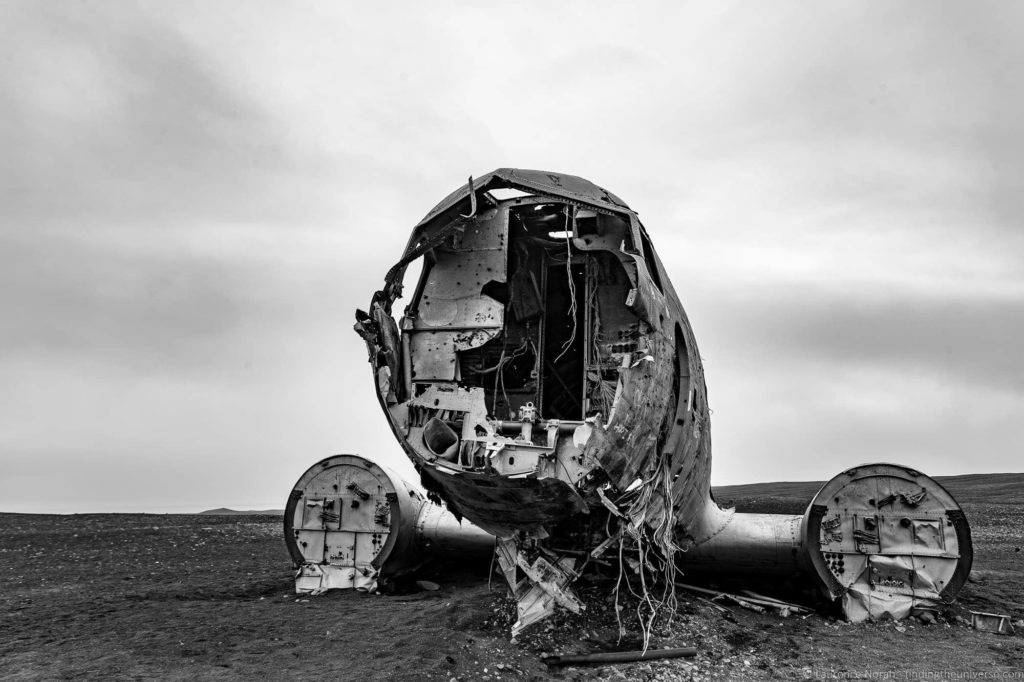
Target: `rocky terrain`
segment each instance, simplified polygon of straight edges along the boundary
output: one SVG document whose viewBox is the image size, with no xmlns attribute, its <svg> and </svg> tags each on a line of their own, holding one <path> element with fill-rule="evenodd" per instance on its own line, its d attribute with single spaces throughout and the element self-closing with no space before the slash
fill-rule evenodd
<svg viewBox="0 0 1024 682">
<path fill-rule="evenodd" d="M 1024 627 L 1011 637 L 972 630 L 951 610 L 936 624 L 913 622 L 851 625 L 835 618 L 826 608 L 805 617 L 757 613 L 731 605 L 716 605 L 681 590 L 677 612 L 656 624 L 651 647 L 697 646 L 697 658 L 585 667 L 549 668 L 541 660 L 546 655 L 587 653 L 640 647 L 634 601 L 623 599 L 619 613 L 628 633 L 620 640 L 610 582 L 593 582 L 580 586 L 589 608 L 583 616 L 565 614 L 534 627 L 512 643 L 508 634 L 515 610 L 499 577 L 488 585 L 488 566 L 436 565 L 424 575 L 441 589 L 385 595 L 350 592 L 298 599 L 292 591 L 291 565 L 282 539 L 281 517 L 252 515 L 0 515 L 0 670 L 5 680 L 126 679 L 548 680 L 553 679 L 655 680 L 814 679 L 879 679 L 871 674 L 888 672 L 891 679 L 919 679 L 922 672 L 977 671 L 993 676 L 1024 671 Z M 961 491 L 946 483 L 966 508 L 975 539 L 975 569 L 960 601 L 966 609 L 1024 616 L 1024 486 L 1018 481 L 976 480 Z M 794 488 L 717 489 L 719 501 L 732 499 L 742 511 L 801 511 L 816 488 L 811 484 L 785 484 Z M 785 597 L 810 603 L 815 599 L 794 586 L 763 586 L 760 590 L 786 589 Z"/>
</svg>

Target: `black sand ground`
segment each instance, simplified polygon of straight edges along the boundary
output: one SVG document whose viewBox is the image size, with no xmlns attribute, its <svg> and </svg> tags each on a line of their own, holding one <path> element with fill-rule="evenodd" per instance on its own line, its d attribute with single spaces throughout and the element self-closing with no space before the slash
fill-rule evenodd
<svg viewBox="0 0 1024 682">
<path fill-rule="evenodd" d="M 975 671 L 993 675 L 1024 671 L 1024 633 L 1009 637 L 974 631 L 955 621 L 926 626 L 918 623 L 849 625 L 823 614 L 785 619 L 734 608 L 731 618 L 682 592 L 673 623 L 657 627 L 653 647 L 696 645 L 701 653 L 696 659 L 549 671 L 540 661 L 541 654 L 593 652 L 638 644 L 634 637 L 618 643 L 614 604 L 607 602 L 607 585 L 582 586 L 590 609 L 585 616 L 564 615 L 536 627 L 515 644 L 507 636 L 513 609 L 499 580 L 489 589 L 485 568 L 435 567 L 430 578 L 442 585 L 439 591 L 390 596 L 346 593 L 296 600 L 279 517 L 174 515 L 0 515 L 0 678 L 7 680 L 94 679 L 331 679 L 335 680 L 686 679 L 811 679 L 841 672 L 871 680 L 870 672 L 890 672 L 890 679 L 913 679 L 912 674 Z M 1024 489 L 1015 497 L 1002 487 L 977 483 L 973 492 L 958 491 L 972 525 L 976 547 L 975 571 L 961 598 L 967 608 L 1024 616 Z M 764 488 L 723 492 L 745 510 L 784 511 L 807 503 L 809 493 L 788 491 L 775 498 Z M 621 611 L 633 632 L 632 604 Z"/>
</svg>

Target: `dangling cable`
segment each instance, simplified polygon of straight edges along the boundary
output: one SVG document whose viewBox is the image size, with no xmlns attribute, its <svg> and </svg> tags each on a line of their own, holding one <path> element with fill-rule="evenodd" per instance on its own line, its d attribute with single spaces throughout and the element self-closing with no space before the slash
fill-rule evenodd
<svg viewBox="0 0 1024 682">
<path fill-rule="evenodd" d="M 565 230 L 566 248 L 566 264 L 567 276 L 570 299 L 570 306 L 569 311 L 572 317 L 572 329 L 570 337 L 562 346 L 562 351 L 555 359 L 552 364 L 556 364 L 568 351 L 572 345 L 576 337 L 577 321 L 577 314 L 576 291 L 571 268 L 571 240 L 570 238 L 571 230 Z"/>
</svg>

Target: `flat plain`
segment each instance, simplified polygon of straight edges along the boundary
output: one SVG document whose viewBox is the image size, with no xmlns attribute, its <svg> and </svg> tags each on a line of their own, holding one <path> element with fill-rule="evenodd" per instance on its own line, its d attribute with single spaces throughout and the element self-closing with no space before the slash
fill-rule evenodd
<svg viewBox="0 0 1024 682">
<path fill-rule="evenodd" d="M 807 617 L 760 614 L 732 606 L 727 611 L 680 590 L 673 618 L 658 620 L 650 643 L 653 648 L 696 645 L 697 658 L 590 667 L 548 668 L 540 658 L 551 653 L 587 653 L 639 647 L 634 598 L 610 599 L 611 577 L 582 583 L 579 588 L 589 608 L 584 615 L 562 614 L 530 629 L 515 643 L 508 636 L 515 609 L 500 578 L 488 579 L 488 565 L 436 564 L 424 575 L 441 589 L 388 595 L 342 592 L 302 599 L 293 594 L 291 564 L 283 542 L 281 518 L 269 515 L 160 515 L 136 514 L 42 515 L 0 514 L 0 677 L 6 680 L 105 679 L 232 680 L 240 679 L 433 680 L 524 680 L 573 679 L 638 680 L 845 679 L 929 679 L 923 675 L 972 671 L 994 678 L 1024 672 L 1024 631 L 1008 637 L 972 630 L 950 609 L 940 622 L 928 626 L 916 621 L 848 624 L 824 607 Z M 963 506 L 970 520 L 975 547 L 974 569 L 957 607 L 1024 618 L 1024 473 L 939 478 Z M 716 488 L 716 498 L 741 510 L 799 514 L 818 488 L 816 483 L 778 483 Z M 814 601 L 790 586 L 787 597 Z M 616 613 L 627 629 L 620 640 Z"/>
</svg>

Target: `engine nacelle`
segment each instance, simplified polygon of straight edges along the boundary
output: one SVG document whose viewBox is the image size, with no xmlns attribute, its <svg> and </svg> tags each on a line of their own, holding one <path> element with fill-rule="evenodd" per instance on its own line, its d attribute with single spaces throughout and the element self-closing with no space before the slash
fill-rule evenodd
<svg viewBox="0 0 1024 682">
<path fill-rule="evenodd" d="M 930 610 L 954 598 L 968 578 L 974 556 L 967 517 L 950 494 L 935 480 L 912 469 L 893 464 L 871 464 L 852 468 L 831 479 L 819 490 L 803 515 L 736 514 L 719 534 L 679 556 L 685 570 L 752 575 L 788 575 L 800 572 L 809 575 L 828 598 L 839 599 L 846 617 L 852 622 L 885 617 L 900 619 L 917 610 Z"/>
<path fill-rule="evenodd" d="M 335 588 L 374 591 L 378 583 L 410 573 L 432 556 L 455 552 L 487 556 L 494 548 L 494 538 L 468 522 L 461 522 L 443 508 L 427 500 L 425 495 L 392 471 L 358 455 L 345 454 L 329 457 L 314 465 L 301 476 L 288 499 L 284 521 L 286 544 L 297 569 L 296 592 L 316 594 Z"/>
</svg>

